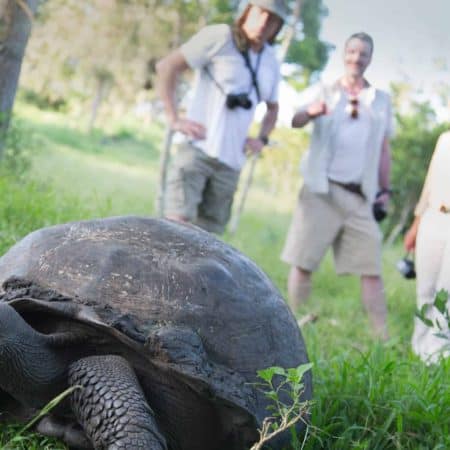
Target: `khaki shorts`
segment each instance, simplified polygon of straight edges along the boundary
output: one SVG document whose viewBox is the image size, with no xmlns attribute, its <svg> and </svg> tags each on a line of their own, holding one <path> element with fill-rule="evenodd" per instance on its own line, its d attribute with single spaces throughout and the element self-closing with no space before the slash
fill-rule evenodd
<svg viewBox="0 0 450 450">
<path fill-rule="evenodd" d="M 330 183 L 330 190 L 328 194 L 318 194 L 310 192 L 305 186 L 300 190 L 299 200 L 292 221 L 281 257 L 283 261 L 307 271 L 316 271 L 328 248 L 332 247 L 337 274 L 350 274 L 376 276 L 381 274 L 381 250 L 382 236 L 379 228 L 373 217 L 372 206 L 360 195 L 350 192 L 338 185 Z"/>
<path fill-rule="evenodd" d="M 237 188 L 239 177 L 239 171 L 233 169 L 216 159 L 209 156 L 189 143 L 184 143 L 179 146 L 168 174 L 165 209 L 164 214 L 168 216 L 175 215 L 183 217 L 208 231 L 219 234 L 223 232 L 231 214 L 233 198 Z"/>
</svg>

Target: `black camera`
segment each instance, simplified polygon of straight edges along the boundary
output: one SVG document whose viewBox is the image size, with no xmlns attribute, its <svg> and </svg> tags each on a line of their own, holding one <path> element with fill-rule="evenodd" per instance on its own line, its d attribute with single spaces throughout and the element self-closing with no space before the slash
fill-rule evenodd
<svg viewBox="0 0 450 450">
<path fill-rule="evenodd" d="M 249 99 L 248 94 L 244 93 L 240 93 L 242 94 L 228 94 L 226 98 L 226 106 L 230 109 L 234 109 L 237 107 L 241 107 L 245 109 L 250 109 L 252 106 L 252 101 Z"/>
<path fill-rule="evenodd" d="M 396 266 L 398 270 L 403 277 L 407 279 L 412 279 L 416 278 L 415 266 L 414 261 L 407 256 L 397 262 Z"/>
<path fill-rule="evenodd" d="M 374 204 L 373 202 L 373 215 L 376 221 L 376 222 L 380 222 L 386 218 L 387 214 L 387 212 L 383 204 L 379 202 L 375 202 Z"/>
</svg>

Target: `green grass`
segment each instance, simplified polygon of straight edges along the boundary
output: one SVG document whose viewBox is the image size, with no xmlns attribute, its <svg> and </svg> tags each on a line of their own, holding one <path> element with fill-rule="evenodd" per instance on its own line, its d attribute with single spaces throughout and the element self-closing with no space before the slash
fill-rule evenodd
<svg viewBox="0 0 450 450">
<path fill-rule="evenodd" d="M 450 362 L 446 361 L 437 366 L 426 367 L 409 351 L 415 307 L 415 286 L 413 281 L 404 280 L 395 270 L 395 263 L 403 254 L 399 246 L 383 249 L 384 276 L 388 301 L 390 341 L 384 345 L 373 340 L 367 318 L 359 298 L 359 281 L 353 277 L 337 277 L 334 272 L 332 260 L 328 254 L 313 281 L 313 295 L 297 314 L 315 313 L 319 319 L 305 325 L 302 330 L 310 358 L 313 363 L 314 397 L 310 435 L 305 449 L 450 449 L 449 427 L 450 409 Z M 158 165 L 162 131 L 157 125 L 143 127 L 129 120 L 87 133 L 70 117 L 19 105 L 18 113 L 24 125 L 33 137 L 26 145 L 32 164 L 31 170 L 18 178 L 14 173 L 0 177 L 0 252 L 4 251 L 31 230 L 52 224 L 75 220 L 123 214 L 155 215 L 155 202 L 158 186 Z M 295 142 L 305 137 L 293 135 L 290 130 L 277 130 L 276 137 L 280 145 L 258 162 L 255 177 L 236 235 L 224 234 L 224 239 L 250 257 L 265 271 L 285 296 L 288 267 L 279 258 L 299 186 L 297 167 L 299 155 Z M 24 435 L 28 446 L 14 448 L 63 448 L 31 435 Z M 5 428 L 4 433 L 11 436 L 11 428 Z"/>
</svg>

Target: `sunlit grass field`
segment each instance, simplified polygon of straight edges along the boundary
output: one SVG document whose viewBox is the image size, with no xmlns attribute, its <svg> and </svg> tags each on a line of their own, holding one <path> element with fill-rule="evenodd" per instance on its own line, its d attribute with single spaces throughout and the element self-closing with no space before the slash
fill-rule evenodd
<svg viewBox="0 0 450 450">
<path fill-rule="evenodd" d="M 409 341 L 411 336 L 415 306 L 415 282 L 402 279 L 395 269 L 395 263 L 403 254 L 401 245 L 384 249 L 384 275 L 388 300 L 390 341 L 382 345 L 372 338 L 368 321 L 360 302 L 358 280 L 351 277 L 337 277 L 334 273 L 332 259 L 329 254 L 314 279 L 312 299 L 296 313 L 299 318 L 312 312 L 318 319 L 303 326 L 302 331 L 313 367 L 314 385 L 314 400 L 312 408 L 312 423 L 304 449 L 450 449 L 450 363 L 446 361 L 439 365 L 427 367 L 411 354 Z M 156 216 L 159 175 L 159 161 L 164 129 L 158 124 L 139 124 L 132 118 L 125 117 L 121 123 L 108 123 L 90 133 L 86 132 L 81 121 L 61 114 L 40 110 L 21 104 L 16 111 L 29 136 L 26 147 L 32 167 L 25 177 L 19 178 L 6 174 L 0 178 L 0 249 L 2 253 L 17 240 L 33 229 L 66 221 L 130 214 Z M 223 239 L 253 259 L 269 276 L 284 295 L 288 268 L 279 258 L 300 183 L 297 167 L 301 153 L 305 146 L 305 136 L 281 128 L 274 135 L 275 145 L 257 162 L 254 180 L 236 234 L 225 233 Z M 10 443 L 7 448 L 65 448 L 45 439 L 25 435 Z M 3 446 L 17 429 L 4 428 Z M 244 182 L 249 172 L 246 167 L 241 178 Z M 293 442 L 292 448 L 301 448 L 300 443 Z M 241 190 L 235 200 L 240 201 Z"/>
</svg>

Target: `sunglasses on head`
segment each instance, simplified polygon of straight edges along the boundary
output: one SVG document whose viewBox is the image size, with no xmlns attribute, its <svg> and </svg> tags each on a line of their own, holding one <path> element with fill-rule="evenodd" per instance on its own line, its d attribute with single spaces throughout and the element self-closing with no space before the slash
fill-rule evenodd
<svg viewBox="0 0 450 450">
<path fill-rule="evenodd" d="M 356 119 L 358 118 L 358 106 L 359 102 L 357 98 L 350 98 L 349 101 L 350 107 L 351 105 L 350 116 L 351 118 Z"/>
</svg>

